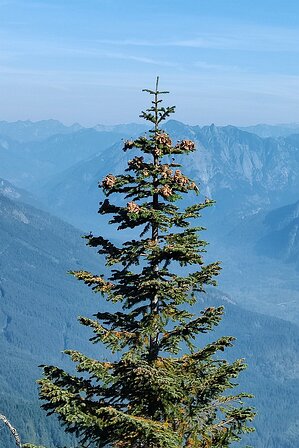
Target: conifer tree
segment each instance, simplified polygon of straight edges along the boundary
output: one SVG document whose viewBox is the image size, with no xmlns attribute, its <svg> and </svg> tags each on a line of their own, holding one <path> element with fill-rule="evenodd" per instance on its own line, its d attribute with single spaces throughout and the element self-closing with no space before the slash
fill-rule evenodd
<svg viewBox="0 0 299 448">
<path fill-rule="evenodd" d="M 158 91 L 158 78 L 155 90 L 144 89 L 152 97 L 151 106 L 140 115 L 153 125 L 153 129 L 143 136 L 124 143 L 124 151 L 138 151 L 143 155 L 133 155 L 124 174 L 107 174 L 100 186 L 107 198 L 100 204 L 99 213 L 112 215 L 110 225 L 117 225 L 117 230 L 133 229 L 136 237 L 118 246 L 103 236 L 87 235 L 87 244 L 104 256 L 112 274 L 108 277 L 84 271 L 73 272 L 74 276 L 99 293 L 112 304 L 109 312 L 99 311 L 93 318 L 81 317 L 80 322 L 93 330 L 92 342 L 104 344 L 111 352 L 111 360 L 92 359 L 77 351 L 65 351 L 76 364 L 78 374 L 72 375 L 54 366 L 44 366 L 44 377 L 39 381 L 41 398 L 48 413 L 56 413 L 68 431 L 77 433 L 83 446 L 129 448 L 228 447 L 244 433 L 253 430 L 246 424 L 254 418 L 253 410 L 243 405 L 242 400 L 247 394 L 230 394 L 234 380 L 245 367 L 243 359 L 230 363 L 219 358 L 219 353 L 232 345 L 234 337 L 223 337 L 209 344 L 201 344 L 200 335 L 208 332 L 221 322 L 223 307 L 207 307 L 196 317 L 192 312 L 192 307 L 208 285 L 215 285 L 215 278 L 220 272 L 219 262 L 204 265 L 203 256 L 207 243 L 198 236 L 204 228 L 191 226 L 190 221 L 199 218 L 203 209 L 212 205 L 213 201 L 208 200 L 183 208 L 176 203 L 186 193 L 199 193 L 197 185 L 181 172 L 180 165 L 175 162 L 174 156 L 190 153 L 196 149 L 194 143 L 187 139 L 173 144 L 169 135 L 162 130 L 161 123 L 173 113 L 175 108 L 162 106 L 161 95 L 169 92 Z M 187 275 L 180 274 L 181 267 L 189 267 Z"/>
</svg>

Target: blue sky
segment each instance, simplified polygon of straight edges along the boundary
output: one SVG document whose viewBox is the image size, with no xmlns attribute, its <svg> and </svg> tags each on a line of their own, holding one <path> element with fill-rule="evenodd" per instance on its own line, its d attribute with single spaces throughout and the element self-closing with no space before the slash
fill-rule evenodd
<svg viewBox="0 0 299 448">
<path fill-rule="evenodd" d="M 63 0 L 0 0 L 0 120 L 39 119 L 56 118 L 68 124 L 76 121 L 88 125 L 138 121 L 138 114 L 148 101 L 141 89 L 153 87 L 156 75 L 160 76 L 162 88 L 171 91 L 167 101 L 177 106 L 176 119 L 192 124 L 231 124 L 242 125 L 264 122 L 270 123 L 299 122 L 299 2 L 295 0 Z"/>
</svg>

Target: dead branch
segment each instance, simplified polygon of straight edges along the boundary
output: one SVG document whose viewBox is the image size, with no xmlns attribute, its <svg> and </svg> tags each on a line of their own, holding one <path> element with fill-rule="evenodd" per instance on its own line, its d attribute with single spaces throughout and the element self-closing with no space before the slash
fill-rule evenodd
<svg viewBox="0 0 299 448">
<path fill-rule="evenodd" d="M 0 421 L 1 419 L 6 426 L 7 426 L 15 440 L 16 445 L 21 448 L 21 443 L 19 435 L 17 431 L 12 425 L 9 421 L 4 415 L 0 414 Z"/>
</svg>

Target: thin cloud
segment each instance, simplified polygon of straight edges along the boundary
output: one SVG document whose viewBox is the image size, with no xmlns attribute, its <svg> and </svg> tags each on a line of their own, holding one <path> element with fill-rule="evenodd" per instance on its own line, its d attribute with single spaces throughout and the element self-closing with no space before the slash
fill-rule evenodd
<svg viewBox="0 0 299 448">
<path fill-rule="evenodd" d="M 125 40 L 111 39 L 101 39 L 96 41 L 98 44 L 116 46 L 158 47 L 190 47 L 213 48 L 224 48 L 231 47 L 234 43 L 234 39 L 229 39 L 221 36 L 217 37 L 207 36 L 205 37 L 195 37 L 188 39 L 189 38 L 178 40 L 145 40 L 123 39 Z"/>
<path fill-rule="evenodd" d="M 235 65 L 214 64 L 208 63 L 204 61 L 197 61 L 192 65 L 197 68 L 210 71 L 227 72 L 231 73 L 232 72 L 240 72 L 242 73 L 247 71 L 242 67 Z"/>
<path fill-rule="evenodd" d="M 161 66 L 172 67 L 176 67 L 177 65 L 176 63 L 172 63 L 172 62 L 158 60 L 150 58 L 137 56 L 118 53 L 100 53 L 102 56 L 114 59 L 129 60 L 130 60 L 147 64 Z"/>
<path fill-rule="evenodd" d="M 299 33 L 297 29 L 284 28 L 280 27 L 254 27 L 244 25 L 243 27 L 235 26 L 233 30 L 230 26 L 222 27 L 221 32 L 210 33 L 206 32 L 200 33 L 195 33 L 191 36 L 186 36 L 187 32 L 185 30 L 185 37 L 178 39 L 145 40 L 129 39 L 103 39 L 97 40 L 98 44 L 115 46 L 158 47 L 179 47 L 224 50 L 264 51 L 275 52 L 280 51 L 295 52 L 299 52 Z"/>
<path fill-rule="evenodd" d="M 97 38 L 96 43 L 100 44 L 116 46 L 130 46 L 147 47 L 164 46 L 166 42 L 160 41 L 147 40 L 137 39 L 125 39 L 121 40 L 115 39 L 98 39 Z"/>
<path fill-rule="evenodd" d="M 162 60 L 136 55 L 128 54 L 121 52 L 110 52 L 104 51 L 100 49 L 94 48 L 89 48 L 81 47 L 83 48 L 73 47 L 62 47 L 54 49 L 56 55 L 59 54 L 65 54 L 74 55 L 82 57 L 99 57 L 113 59 L 121 60 L 134 61 L 146 64 L 162 66 L 169 67 L 177 67 L 179 64 L 168 61 Z"/>
<path fill-rule="evenodd" d="M 178 67 L 177 63 L 161 59 L 148 57 L 120 52 L 107 51 L 101 48 L 91 48 L 88 44 L 79 46 L 77 43 L 69 46 L 64 46 L 54 41 L 53 42 L 45 41 L 34 42 L 36 41 L 12 40 L 6 39 L 2 36 L 3 41 L 5 41 L 6 50 L 0 54 L 0 59 L 4 59 L 14 58 L 22 55 L 33 56 L 51 56 L 55 58 L 65 56 L 73 56 L 81 58 L 92 58 L 97 59 L 102 58 L 132 61 L 139 63 L 164 67 Z"/>
<path fill-rule="evenodd" d="M 297 29 L 273 27 L 258 27 L 246 26 L 240 27 L 238 26 L 233 29 L 224 29 L 219 33 L 204 33 L 198 34 L 189 39 L 183 38 L 168 44 L 179 47 L 200 48 L 224 50 L 229 50 L 274 52 L 280 51 L 295 52 L 299 52 L 299 33 Z"/>
</svg>

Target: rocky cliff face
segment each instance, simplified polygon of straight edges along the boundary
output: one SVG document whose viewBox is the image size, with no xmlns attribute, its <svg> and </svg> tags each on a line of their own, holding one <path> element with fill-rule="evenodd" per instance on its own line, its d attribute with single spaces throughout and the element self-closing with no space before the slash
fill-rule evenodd
<svg viewBox="0 0 299 448">
<path fill-rule="evenodd" d="M 298 190 L 299 180 L 298 176 L 299 160 L 299 151 L 297 142 L 282 139 L 262 138 L 258 136 L 238 129 L 232 126 L 218 127 L 213 125 L 205 127 L 180 127 L 180 132 L 176 132 L 177 126 L 176 122 L 169 122 L 166 129 L 177 138 L 181 138 L 185 133 L 197 142 L 197 152 L 186 158 L 186 168 L 193 173 L 200 180 L 203 187 L 210 190 L 214 196 L 225 190 L 240 195 L 241 192 L 256 203 L 255 195 L 259 196 L 263 203 L 285 201 L 284 195 L 288 194 L 288 198 L 295 195 Z"/>
</svg>

